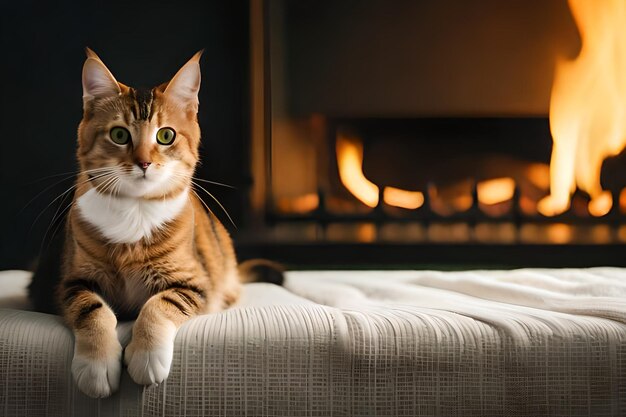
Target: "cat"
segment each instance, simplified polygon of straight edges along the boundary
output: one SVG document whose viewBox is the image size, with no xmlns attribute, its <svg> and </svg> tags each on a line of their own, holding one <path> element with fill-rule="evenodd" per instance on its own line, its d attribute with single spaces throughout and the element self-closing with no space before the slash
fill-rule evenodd
<svg viewBox="0 0 626 417">
<path fill-rule="evenodd" d="M 201 50 L 185 63 L 170 81 L 148 90 L 135 89 L 118 82 L 99 57 L 88 48 L 82 74 L 83 98 L 83 117 L 79 125 L 77 156 L 79 167 L 72 204 L 66 219 L 62 247 L 48 259 L 60 259 L 58 284 L 48 273 L 38 270 L 30 287 L 31 299 L 44 310 L 58 309 L 76 337 L 71 370 L 78 388 L 90 397 L 100 398 L 109 396 L 118 389 L 123 359 L 132 378 L 137 384 L 150 385 L 161 383 L 168 375 L 172 361 L 175 335 L 180 325 L 195 315 L 220 311 L 236 302 L 240 294 L 244 275 L 272 275 L 276 284 L 281 282 L 282 274 L 276 264 L 261 262 L 245 262 L 238 266 L 232 241 L 226 229 L 193 192 L 192 177 L 199 158 L 200 128 L 197 119 Z M 135 319 L 130 343 L 123 350 L 116 333 L 117 318 Z M 44 289 L 53 282 L 56 287 L 56 303 L 50 303 L 50 292 Z"/>
</svg>

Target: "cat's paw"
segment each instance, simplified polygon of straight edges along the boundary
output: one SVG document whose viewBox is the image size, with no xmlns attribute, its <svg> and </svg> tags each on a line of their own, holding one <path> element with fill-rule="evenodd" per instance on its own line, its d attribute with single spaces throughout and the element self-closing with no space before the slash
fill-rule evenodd
<svg viewBox="0 0 626 417">
<path fill-rule="evenodd" d="M 139 340 L 133 339 L 125 349 L 124 359 L 131 377 L 135 382 L 141 385 L 151 385 L 158 384 L 164 381 L 169 374 L 173 357 L 175 330 L 174 328 L 159 335 L 159 340 L 155 343 L 146 343 L 139 338 Z"/>
<path fill-rule="evenodd" d="M 121 370 L 121 360 L 122 348 L 118 342 L 116 346 L 112 346 L 104 357 L 99 358 L 95 358 L 91 355 L 75 351 L 72 363 L 71 370 L 75 381 L 80 391 L 93 398 L 104 398 L 109 396 L 118 389 L 120 380 Z"/>
</svg>

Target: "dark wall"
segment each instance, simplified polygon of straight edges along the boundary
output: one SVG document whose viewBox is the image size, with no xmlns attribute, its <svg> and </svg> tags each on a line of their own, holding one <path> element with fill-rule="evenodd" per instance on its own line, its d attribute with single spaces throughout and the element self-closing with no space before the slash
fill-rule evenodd
<svg viewBox="0 0 626 417">
<path fill-rule="evenodd" d="M 360 116 L 442 116 L 547 115 L 556 59 L 576 57 L 580 48 L 580 39 L 566 0 L 435 0 L 427 1 L 405 0 L 305 0 L 295 1 L 283 0 L 282 17 L 278 5 L 273 3 L 275 14 L 272 28 L 276 36 L 272 40 L 285 55 L 285 97 L 288 113 L 304 116 L 313 112 L 351 117 Z M 283 34 L 278 33 L 282 19 Z"/>
<path fill-rule="evenodd" d="M 153 86 L 169 79 L 198 49 L 206 48 L 201 63 L 203 76 L 199 117 L 203 135 L 202 160 L 197 176 L 238 186 L 237 192 L 213 187 L 209 189 L 223 202 L 237 223 L 241 220 L 241 209 L 249 179 L 247 147 L 248 135 L 248 2 L 243 0 L 192 2 L 188 1 L 58 2 L 22 0 L 2 4 L 2 129 L 0 179 L 2 186 L 1 194 L 0 269 L 27 267 L 44 245 L 43 241 L 52 219 L 58 207 L 64 208 L 69 201 L 52 201 L 72 184 L 71 178 L 54 185 L 65 177 L 56 174 L 76 171 L 75 152 L 76 130 L 82 114 L 81 72 L 85 45 L 95 50 L 120 82 L 133 86 Z M 226 223 L 227 219 L 213 203 L 214 212 Z"/>
</svg>

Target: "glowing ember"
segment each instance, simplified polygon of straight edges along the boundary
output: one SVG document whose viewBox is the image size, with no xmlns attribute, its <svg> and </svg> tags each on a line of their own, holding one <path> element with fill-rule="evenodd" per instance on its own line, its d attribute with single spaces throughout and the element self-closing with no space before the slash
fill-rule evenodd
<svg viewBox="0 0 626 417">
<path fill-rule="evenodd" d="M 423 193 L 416 191 L 409 191 L 393 187 L 386 187 L 383 192 L 383 198 L 386 204 L 407 209 L 416 209 L 420 207 L 424 204 L 424 197 Z"/>
<path fill-rule="evenodd" d="M 308 193 L 303 195 L 289 198 L 285 197 L 280 198 L 277 202 L 277 206 L 281 212 L 295 213 L 307 213 L 312 211 L 318 208 L 319 204 L 319 196 L 315 193 Z"/>
<path fill-rule="evenodd" d="M 477 198 L 480 203 L 488 205 L 492 205 L 504 202 L 512 199 L 515 191 L 515 181 L 511 178 L 506 177 L 504 178 L 500 178 L 484 181 L 477 184 Z"/>
<path fill-rule="evenodd" d="M 594 1 L 588 0 L 570 0 L 569 4 L 581 34 L 582 46 L 579 56 L 574 61 L 562 61 L 558 63 L 553 86 L 550 108 L 550 123 L 554 143 L 550 168 L 550 195 L 539 203 L 538 211 L 547 216 L 559 214 L 569 209 L 571 196 L 577 187 L 588 193 L 591 198 L 588 209 L 591 214 L 597 216 L 605 214 L 610 210 L 612 203 L 610 194 L 603 192 L 600 182 L 601 167 L 605 158 L 620 153 L 626 142 L 626 2 L 619 0 Z"/>
<path fill-rule="evenodd" d="M 623 188 L 620 192 L 619 196 L 619 200 L 620 210 L 622 213 L 626 213 L 626 188 Z"/>
<path fill-rule="evenodd" d="M 471 208 L 473 203 L 472 190 L 473 184 L 471 180 L 465 180 L 443 186 L 429 185 L 428 190 L 430 206 L 433 211 L 438 214 L 444 216 L 449 216 L 455 213 L 463 212 Z"/>
<path fill-rule="evenodd" d="M 569 243 L 573 237 L 573 231 L 572 226 L 565 224 L 557 223 L 546 226 L 547 234 L 550 242 L 561 244 Z"/>
<path fill-rule="evenodd" d="M 377 234 L 376 228 L 374 224 L 365 223 L 367 224 L 361 224 L 357 226 L 357 236 L 359 242 L 372 242 L 376 240 Z"/>
</svg>

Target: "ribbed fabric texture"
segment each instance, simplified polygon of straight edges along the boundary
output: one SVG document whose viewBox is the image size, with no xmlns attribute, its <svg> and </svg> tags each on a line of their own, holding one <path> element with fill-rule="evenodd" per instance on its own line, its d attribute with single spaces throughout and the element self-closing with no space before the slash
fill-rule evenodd
<svg viewBox="0 0 626 417">
<path fill-rule="evenodd" d="M 0 415 L 13 416 L 395 416 L 422 415 L 455 416 L 615 416 L 626 415 L 626 270 L 597 269 L 589 270 L 535 270 L 449 273 L 433 272 L 290 272 L 285 289 L 263 284 L 247 285 L 244 298 L 238 307 L 222 313 L 198 317 L 185 324 L 177 334 L 171 375 L 161 386 L 143 388 L 134 384 L 124 370 L 120 391 L 106 400 L 90 400 L 75 389 L 70 372 L 73 338 L 58 317 L 25 311 L 0 309 Z M 119 339 L 127 343 L 133 323 L 120 325 Z"/>
</svg>

